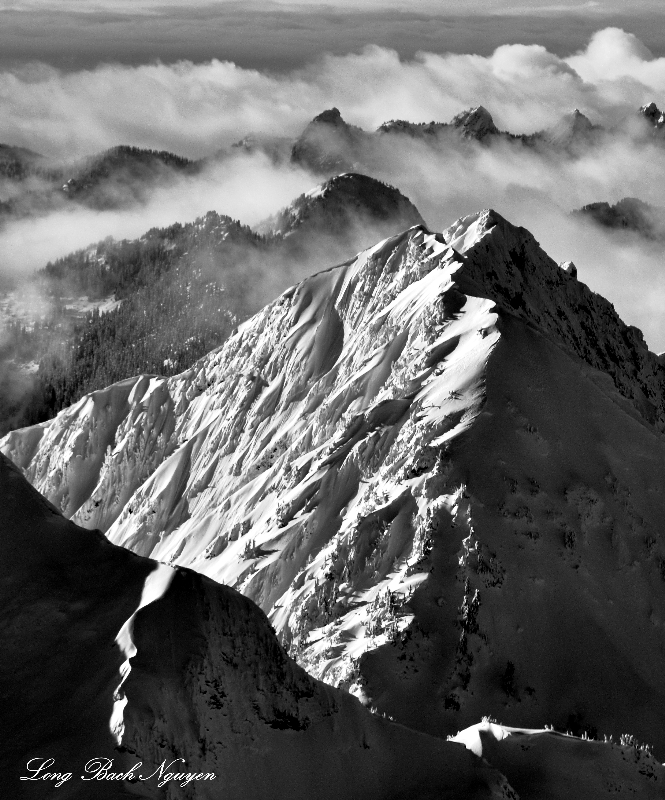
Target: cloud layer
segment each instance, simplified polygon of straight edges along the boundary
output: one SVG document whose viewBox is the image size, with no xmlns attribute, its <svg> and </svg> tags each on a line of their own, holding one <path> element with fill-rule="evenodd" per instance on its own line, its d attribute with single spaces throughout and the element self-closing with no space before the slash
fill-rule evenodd
<svg viewBox="0 0 665 800">
<path fill-rule="evenodd" d="M 328 56 L 316 64 L 287 75 L 274 75 L 240 68 L 229 62 L 158 64 L 136 66 L 103 65 L 93 70 L 65 73 L 44 65 L 33 65 L 0 74 L 0 141 L 28 146 L 45 153 L 61 156 L 79 155 L 121 143 L 169 149 L 185 155 L 199 156 L 249 132 L 296 134 L 313 115 L 335 103 L 350 121 L 370 129 L 391 118 L 407 118 L 413 121 L 446 120 L 465 106 L 483 104 L 492 110 L 500 127 L 520 132 L 531 131 L 555 121 L 563 113 L 577 107 L 594 118 L 610 122 L 644 102 L 665 95 L 665 58 L 653 58 L 634 35 L 610 28 L 596 33 L 585 50 L 565 60 L 536 45 L 504 45 L 489 56 L 420 53 L 413 61 L 401 61 L 396 52 L 370 45 L 360 54 Z"/>
<path fill-rule="evenodd" d="M 211 153 L 250 132 L 295 137 L 312 117 L 333 105 L 339 106 L 346 120 L 370 130 L 389 118 L 446 121 L 465 107 L 481 104 L 490 109 L 499 128 L 528 133 L 555 123 L 565 113 L 577 107 L 595 122 L 610 126 L 635 113 L 638 106 L 652 100 L 665 106 L 665 58 L 655 58 L 636 37 L 616 28 L 598 31 L 583 50 L 564 59 L 537 45 L 504 45 L 488 56 L 423 53 L 405 62 L 392 50 L 371 46 L 359 54 L 328 55 L 308 67 L 281 76 L 240 68 L 229 62 L 155 64 L 132 67 L 107 64 L 92 70 L 64 73 L 42 64 L 0 74 L 0 140 L 63 158 L 94 152 L 121 143 L 171 150 L 190 157 Z M 387 142 L 373 166 L 373 174 L 399 187 L 414 201 L 430 224 L 439 229 L 461 215 L 490 206 L 531 230 L 554 258 L 576 260 L 582 280 L 611 299 L 628 322 L 642 327 L 653 348 L 665 350 L 665 287 L 660 250 L 633 238 L 618 238 L 569 219 L 567 212 L 588 202 L 634 196 L 665 208 L 665 147 L 620 137 L 578 160 L 548 157 L 510 146 L 442 150 L 437 153 L 415 142 Z M 175 191 L 159 190 L 139 213 L 68 213 L 10 227 L 0 240 L 3 263 L 17 269 L 33 269 L 51 259 L 110 234 L 119 237 L 137 236 L 152 226 L 188 220 L 212 208 L 253 224 L 316 182 L 312 176 L 290 167 L 276 167 L 260 156 L 231 159 L 199 179 L 182 180 Z"/>
</svg>

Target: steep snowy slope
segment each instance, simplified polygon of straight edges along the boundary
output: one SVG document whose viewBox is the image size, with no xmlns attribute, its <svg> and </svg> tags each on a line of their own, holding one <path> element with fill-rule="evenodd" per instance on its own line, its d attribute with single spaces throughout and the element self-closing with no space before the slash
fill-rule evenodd
<svg viewBox="0 0 665 800">
<path fill-rule="evenodd" d="M 441 236 L 418 226 L 292 288 L 240 328 L 231 340 L 188 372 L 167 381 L 145 381 L 128 404 L 91 494 L 80 502 L 74 518 L 87 527 L 103 527 L 111 541 L 168 563 L 184 565 L 237 588 L 260 605 L 300 663 L 330 683 L 343 686 L 412 727 L 439 734 L 453 733 L 488 712 L 508 723 L 614 734 L 629 732 L 665 751 L 664 696 L 665 543 L 662 536 L 665 468 L 663 367 L 636 329 L 624 326 L 609 303 L 547 257 L 527 230 L 513 227 L 493 211 L 460 220 Z M 59 498 L 73 473 L 99 463 L 95 394 L 83 414 L 67 412 L 43 428 L 13 432 L 1 445 L 48 497 Z M 151 415 L 169 435 L 151 436 Z"/>
<path fill-rule="evenodd" d="M 312 799 L 432 797 L 482 799 L 516 797 L 503 777 L 464 747 L 405 729 L 369 712 L 347 694 L 318 683 L 286 657 L 263 615 L 249 600 L 190 571 L 173 569 L 138 557 L 65 520 L 32 489 L 14 466 L 0 455 L 0 565 L 0 623 L 3 647 L 0 656 L 0 765 L 3 777 L 3 796 L 14 798 L 147 798 Z M 135 765 L 134 782 L 94 778 L 106 758 L 112 760 L 111 773 L 128 773 Z M 161 771 L 216 776 L 212 779 L 159 781 Z M 58 780 L 43 777 L 58 772 Z"/>
</svg>

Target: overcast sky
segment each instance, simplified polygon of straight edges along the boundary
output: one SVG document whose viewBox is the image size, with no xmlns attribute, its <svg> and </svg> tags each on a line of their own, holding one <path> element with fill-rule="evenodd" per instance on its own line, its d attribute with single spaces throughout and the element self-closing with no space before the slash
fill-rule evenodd
<svg viewBox="0 0 665 800">
<path fill-rule="evenodd" d="M 195 0 L 105 0 L 0 0 L 0 69 L 38 60 L 69 70 L 93 67 L 102 62 L 137 64 L 159 60 L 168 63 L 184 59 L 200 62 L 215 58 L 232 61 L 241 66 L 280 71 L 298 68 L 317 59 L 324 52 L 339 54 L 361 51 L 368 43 L 393 48 L 404 58 L 412 58 L 417 51 L 490 54 L 498 45 L 509 43 L 539 44 L 562 56 L 582 48 L 595 30 L 615 25 L 635 34 L 657 55 L 665 55 L 663 31 L 664 0 L 596 0 L 588 3 L 571 0 L 471 0 L 369 0 L 359 4 L 354 0 L 336 0 L 332 3 L 313 0 L 305 4 L 220 0 L 214 3 Z"/>
<path fill-rule="evenodd" d="M 186 3 L 181 0 L 4 0 L 3 7 L 17 9 L 42 10 L 48 8 L 63 10 L 71 9 L 90 12 L 116 10 L 146 10 L 157 13 L 174 8 L 215 8 L 234 6 L 260 10 L 271 6 L 287 9 L 327 9 L 336 8 L 357 9 L 360 5 L 364 8 L 416 11 L 431 13 L 454 13 L 460 10 L 459 0 L 363 0 L 362 5 L 355 0 L 307 0 L 299 3 L 288 0 L 200 0 L 190 0 Z M 657 11 L 663 4 L 658 0 L 466 0 L 464 5 L 467 10 L 477 9 L 485 13 L 510 13 L 523 10 L 536 10 L 540 12 L 579 11 L 586 13 L 598 13 L 604 11 L 621 11 L 643 9 Z"/>
</svg>

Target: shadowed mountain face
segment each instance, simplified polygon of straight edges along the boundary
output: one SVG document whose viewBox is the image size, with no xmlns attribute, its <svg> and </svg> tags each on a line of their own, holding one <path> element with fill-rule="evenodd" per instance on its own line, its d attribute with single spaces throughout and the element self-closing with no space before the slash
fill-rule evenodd
<svg viewBox="0 0 665 800">
<path fill-rule="evenodd" d="M 178 175 L 194 175 L 201 167 L 197 163 L 168 152 L 148 150 L 132 147 L 120 146 L 111 149 L 63 173 L 65 179 L 61 188 L 66 197 L 93 208 L 119 208 L 145 201 L 150 191 L 161 183 L 166 184 Z M 70 171 L 72 177 L 66 177 Z"/>
<path fill-rule="evenodd" d="M 368 135 L 358 127 L 345 123 L 337 107 L 323 112 L 311 121 L 293 145 L 291 152 L 291 160 L 317 173 L 328 174 L 352 170 L 357 166 L 354 158 L 359 156 L 363 144 L 369 140 Z"/>
<path fill-rule="evenodd" d="M 623 324 L 611 305 L 546 256 L 529 232 L 488 211 L 458 221 L 440 235 L 417 226 L 293 287 L 240 327 L 230 341 L 186 372 L 170 379 L 143 377 L 85 398 L 47 424 L 9 434 L 0 445 L 42 492 L 86 528 L 101 527 L 111 541 L 166 563 L 185 566 L 234 587 L 261 606 L 293 656 L 311 673 L 423 732 L 449 735 L 490 713 L 505 723 L 611 735 L 629 732 L 665 753 L 662 628 L 665 618 L 663 518 L 665 373 L 637 330 Z"/>
<path fill-rule="evenodd" d="M 464 137 L 481 140 L 488 136 L 496 135 L 500 133 L 499 129 L 496 126 L 490 113 L 484 107 L 481 106 L 462 112 L 452 119 L 451 125 L 459 130 Z"/>
<path fill-rule="evenodd" d="M 348 244 L 349 252 L 364 239 L 366 245 L 382 236 L 393 235 L 402 229 L 425 222 L 416 208 L 399 190 L 367 176 L 355 173 L 345 173 L 329 180 L 307 193 L 302 195 L 272 218 L 259 226 L 257 230 L 283 238 L 290 248 L 299 240 L 302 247 L 313 238 L 315 247 L 320 246 L 317 237 L 338 241 L 337 249 Z"/>
<path fill-rule="evenodd" d="M 53 163 L 48 159 L 26 149 L 0 145 L 0 177 L 10 181 L 13 186 L 11 199 L 2 205 L 0 211 L 5 218 L 19 218 L 68 208 L 72 204 L 98 210 L 121 209 L 145 203 L 156 188 L 174 184 L 179 177 L 198 174 L 202 165 L 171 153 L 126 146 L 115 147 L 85 160 L 70 164 Z"/>
<path fill-rule="evenodd" d="M 605 228 L 620 231 L 634 232 L 649 239 L 662 240 L 665 236 L 665 209 L 652 206 L 636 198 L 624 198 L 613 205 L 606 202 L 598 202 L 587 205 L 573 212 L 578 217 L 586 218 Z"/>
<path fill-rule="evenodd" d="M 639 110 L 639 115 L 647 124 L 653 133 L 660 133 L 665 127 L 665 115 L 658 107 L 655 102 L 652 102 L 644 106 Z"/>
<path fill-rule="evenodd" d="M 187 570 L 175 570 L 138 557 L 69 522 L 39 496 L 12 465 L 0 455 L 2 587 L 3 654 L 0 663 L 2 767 L 7 795 L 13 798 L 219 798 L 300 798 L 405 797 L 512 798 L 507 781 L 464 747 L 410 731 L 369 713 L 353 697 L 313 680 L 283 653 L 262 611 L 235 592 Z M 127 773 L 136 765 L 133 781 L 91 780 L 96 770 L 86 763 L 112 759 L 112 773 Z M 158 783 L 162 763 L 166 771 L 212 776 L 216 779 Z M 71 773 L 57 788 L 54 780 L 19 781 L 21 776 L 35 777 L 48 772 Z M 53 758 L 51 769 L 39 770 L 39 764 Z"/>
</svg>

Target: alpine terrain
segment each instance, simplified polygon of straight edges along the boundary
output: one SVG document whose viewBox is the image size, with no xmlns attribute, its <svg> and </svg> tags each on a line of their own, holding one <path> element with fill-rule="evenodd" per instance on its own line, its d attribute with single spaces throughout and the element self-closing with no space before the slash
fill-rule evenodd
<svg viewBox="0 0 665 800">
<path fill-rule="evenodd" d="M 650 742 L 658 759 L 665 758 L 664 728 L 665 516 L 665 375 L 660 358 L 649 351 L 639 330 L 622 323 L 611 304 L 579 282 L 575 264 L 553 262 L 529 232 L 486 209 L 433 234 L 422 223 L 376 244 L 345 263 L 304 279 L 243 324 L 223 345 L 174 378 L 143 374 L 87 395 L 52 420 L 7 434 L 0 447 L 40 492 L 75 524 L 103 531 L 117 550 L 90 531 L 87 547 L 136 571 L 131 587 L 115 592 L 110 627 L 117 632 L 138 601 L 151 557 L 176 573 L 165 598 L 138 613 L 136 631 L 148 641 L 145 663 L 140 642 L 127 683 L 127 715 L 150 714 L 152 730 L 163 730 L 159 670 L 185 663 L 191 648 L 180 643 L 165 653 L 161 624 L 188 628 L 194 654 L 223 647 L 209 631 L 244 626 L 247 648 L 257 635 L 291 677 L 267 684 L 266 699 L 278 683 L 291 721 L 300 714 L 286 696 L 305 676 L 282 657 L 262 615 L 224 583 L 258 605 L 293 658 L 312 675 L 421 734 L 443 738 L 469 728 L 457 738 L 500 770 L 518 797 L 570 797 L 588 779 L 584 796 L 663 796 L 664 770 L 638 742 Z M 310 682 L 313 721 L 332 696 L 342 710 L 350 699 Z M 589 738 L 613 737 L 622 747 L 543 732 L 543 726 Z M 133 753 L 156 746 L 138 731 L 130 736 Z M 48 513 L 70 536 L 85 543 L 81 530 Z M 168 712 L 191 720 L 173 698 Z M 38 539 L 34 557 L 48 560 Z M 141 699 L 132 711 L 132 684 Z"/>
<path fill-rule="evenodd" d="M 11 463 L 0 455 L 2 599 L 3 660 L 0 671 L 3 791 L 10 798 L 165 798 L 255 800 L 372 797 L 380 798 L 435 797 L 482 799 L 516 797 L 505 778 L 461 743 L 448 742 L 413 731 L 371 714 L 347 694 L 314 680 L 284 654 L 263 614 L 246 597 L 188 570 L 174 569 L 134 555 L 67 521 L 34 491 Z M 640 779 L 635 768 L 625 775 L 630 783 Z"/>
</svg>

